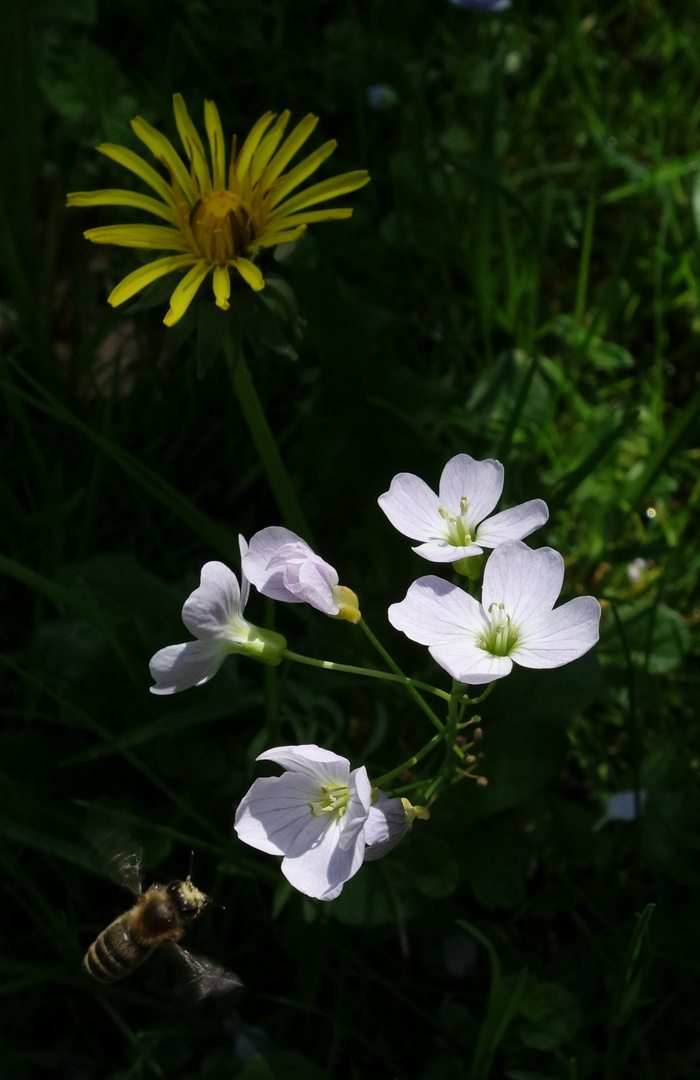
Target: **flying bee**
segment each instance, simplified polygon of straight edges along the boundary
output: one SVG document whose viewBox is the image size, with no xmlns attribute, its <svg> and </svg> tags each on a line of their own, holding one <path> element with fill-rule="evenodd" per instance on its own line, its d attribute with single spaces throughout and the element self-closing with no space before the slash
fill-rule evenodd
<svg viewBox="0 0 700 1080">
<path fill-rule="evenodd" d="M 198 998 L 227 993 L 243 985 L 234 973 L 207 959 L 188 952 L 177 942 L 212 899 L 192 884 L 190 872 L 185 880 L 175 880 L 166 885 L 154 883 L 145 892 L 142 887 L 139 855 L 117 856 L 122 883 L 136 896 L 136 903 L 107 926 L 98 936 L 85 954 L 82 968 L 98 982 L 111 983 L 128 975 L 158 950 L 168 951 L 188 967 L 192 985 Z"/>
</svg>

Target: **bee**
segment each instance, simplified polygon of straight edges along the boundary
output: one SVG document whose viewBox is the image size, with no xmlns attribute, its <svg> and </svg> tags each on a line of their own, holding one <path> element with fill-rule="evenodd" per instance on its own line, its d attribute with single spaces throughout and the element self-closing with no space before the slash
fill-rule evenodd
<svg viewBox="0 0 700 1080">
<path fill-rule="evenodd" d="M 179 940 L 210 902 L 210 898 L 191 882 L 191 872 L 185 880 L 174 880 L 167 884 L 154 883 L 144 891 L 142 886 L 139 854 L 117 857 L 121 881 L 136 896 L 136 903 L 107 926 L 89 947 L 83 961 L 83 969 L 94 979 L 103 983 L 111 983 L 128 975 L 143 963 L 156 951 L 163 950 L 178 958 L 189 970 L 192 985 L 198 998 L 229 992 L 241 986 L 241 981 L 234 973 L 207 959 L 191 953 L 178 944 Z"/>
</svg>

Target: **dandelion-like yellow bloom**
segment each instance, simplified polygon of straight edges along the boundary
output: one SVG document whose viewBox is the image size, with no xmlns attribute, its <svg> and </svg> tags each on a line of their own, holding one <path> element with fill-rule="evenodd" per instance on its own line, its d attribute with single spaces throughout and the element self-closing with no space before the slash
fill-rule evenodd
<svg viewBox="0 0 700 1080">
<path fill-rule="evenodd" d="M 107 300 L 115 307 L 167 273 L 190 267 L 172 293 L 164 323 L 172 327 L 184 314 L 204 279 L 212 271 L 216 305 L 228 310 L 232 268 L 255 292 L 264 288 L 264 278 L 254 259 L 259 250 L 297 239 L 310 223 L 351 217 L 350 207 L 308 211 L 308 207 L 360 188 L 370 180 L 366 170 L 352 171 L 315 184 L 289 198 L 291 192 L 313 174 L 337 146 L 334 140 L 328 141 L 285 174 L 285 168 L 313 131 L 319 119 L 310 113 L 282 140 L 291 113 L 265 113 L 253 127 L 237 154 L 234 134 L 228 170 L 223 131 L 215 103 L 205 100 L 204 116 L 212 166 L 181 94 L 174 94 L 174 112 L 178 130 L 189 164 L 189 168 L 168 139 L 140 116 L 131 121 L 134 132 L 168 172 L 169 182 L 141 157 L 125 147 L 105 143 L 96 148 L 140 177 L 159 198 L 118 188 L 68 194 L 68 206 L 122 205 L 144 210 L 167 222 L 167 226 L 143 224 L 105 226 L 87 230 L 84 235 L 92 242 L 176 252 L 133 271 L 116 286 Z"/>
</svg>

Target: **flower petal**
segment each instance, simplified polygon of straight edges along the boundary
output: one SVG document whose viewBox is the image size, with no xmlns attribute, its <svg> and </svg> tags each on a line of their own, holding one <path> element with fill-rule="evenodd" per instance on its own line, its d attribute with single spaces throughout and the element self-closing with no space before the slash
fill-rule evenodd
<svg viewBox="0 0 700 1080">
<path fill-rule="evenodd" d="M 463 495 L 467 498 L 467 519 L 474 528 L 496 505 L 502 492 L 504 480 L 504 469 L 501 463 L 492 459 L 477 461 L 467 454 L 459 454 L 452 458 L 444 467 L 439 484 L 439 502 L 450 515 L 459 516 L 461 512 L 460 502 Z"/>
<path fill-rule="evenodd" d="M 317 222 L 332 220 L 344 220 L 350 218 L 353 213 L 353 208 L 329 208 L 317 211 L 308 211 L 296 214 L 285 215 L 283 206 L 279 215 L 270 215 L 270 224 L 274 223 L 277 228 L 285 229 Z"/>
<path fill-rule="evenodd" d="M 257 760 L 271 760 L 290 771 L 300 773 L 314 779 L 318 786 L 325 782 L 347 784 L 350 773 L 350 763 L 346 758 L 313 744 L 300 744 L 273 748 L 258 755 Z"/>
<path fill-rule="evenodd" d="M 220 636 L 231 619 L 242 616 L 241 596 L 238 581 L 234 573 L 221 562 L 214 561 L 206 563 L 202 568 L 199 587 L 193 591 L 182 608 L 182 621 L 190 632 L 197 638 L 210 638 L 214 636 Z"/>
<path fill-rule="evenodd" d="M 306 207 L 356 190 L 366 185 L 371 180 L 367 170 L 356 170 L 329 179 L 316 184 L 306 189 L 286 202 L 284 208 L 289 213 L 294 213 Z M 279 189 L 275 189 L 276 197 Z M 280 201 L 276 198 L 275 203 Z"/>
<path fill-rule="evenodd" d="M 339 606 L 334 597 L 333 586 L 338 584 L 338 575 L 334 569 L 317 556 L 307 558 L 298 568 L 296 583 L 289 582 L 290 591 L 296 596 L 317 610 L 329 615 L 337 615 L 339 611 Z"/>
<path fill-rule="evenodd" d="M 160 226 L 144 224 L 132 225 L 110 225 L 89 229 L 84 232 L 84 236 L 93 242 L 140 248 L 164 250 L 189 251 L 189 245 L 179 230 Z"/>
<path fill-rule="evenodd" d="M 429 651 L 437 663 L 459 682 L 477 685 L 489 683 L 510 673 L 513 663 L 510 657 L 496 656 L 479 647 L 474 641 L 465 639 L 464 641 L 455 640 L 428 647 Z"/>
<path fill-rule="evenodd" d="M 131 122 L 131 127 L 138 138 L 143 142 L 157 159 L 166 165 L 190 204 L 196 200 L 192 179 L 181 158 L 167 137 L 143 118 L 137 115 Z"/>
<path fill-rule="evenodd" d="M 261 179 L 261 184 L 267 188 L 281 174 L 288 163 L 306 141 L 315 128 L 318 122 L 318 117 L 312 114 L 308 114 L 294 128 L 270 162 Z"/>
<path fill-rule="evenodd" d="M 139 155 L 124 147 L 114 144 L 101 144 L 95 149 L 129 170 L 140 178 L 169 204 L 175 206 L 173 193 L 170 187 L 160 174 Z"/>
<path fill-rule="evenodd" d="M 212 268 L 212 264 L 202 260 L 195 264 L 178 284 L 170 297 L 170 307 L 163 321 L 167 326 L 171 326 L 178 322 L 185 313 L 204 279 Z"/>
<path fill-rule="evenodd" d="M 261 291 L 264 287 L 264 278 L 262 272 L 254 263 L 247 259 L 239 256 L 231 260 L 231 265 L 235 266 L 241 276 L 248 285 L 255 291 Z"/>
<path fill-rule="evenodd" d="M 108 298 L 108 302 L 113 306 L 117 306 L 130 298 L 151 283 L 163 276 L 192 264 L 196 257 L 188 255 L 175 255 L 152 261 L 130 273 L 113 289 Z"/>
<path fill-rule="evenodd" d="M 221 266 L 217 265 L 214 269 L 213 274 L 213 289 L 216 301 L 216 305 L 224 311 L 230 309 L 229 298 L 231 290 L 231 285 L 230 274 L 227 266 Z"/>
<path fill-rule="evenodd" d="M 534 499 L 501 512 L 489 518 L 481 524 L 477 530 L 476 539 L 480 545 L 490 548 L 495 548 L 505 542 L 512 540 L 521 540 L 546 523 L 550 514 L 546 503 L 540 499 Z"/>
<path fill-rule="evenodd" d="M 401 798 L 388 798 L 381 793 L 378 800 L 370 809 L 365 828 L 364 836 L 366 845 L 364 856 L 364 861 L 373 861 L 389 853 L 403 838 L 406 834 L 408 829 L 408 819 Z"/>
<path fill-rule="evenodd" d="M 389 490 L 379 497 L 378 504 L 393 526 L 403 534 L 417 540 L 429 541 L 444 537 L 446 532 L 444 521 L 438 511 L 439 501 L 437 496 L 421 478 L 409 473 L 399 473 L 392 479 Z"/>
<path fill-rule="evenodd" d="M 564 561 L 561 555 L 553 549 L 548 547 L 533 550 L 521 541 L 515 540 L 499 545 L 489 558 L 484 571 L 482 594 L 482 604 L 487 611 L 492 603 L 503 603 L 513 626 L 524 632 L 528 621 L 552 610 L 561 590 L 564 576 Z"/>
<path fill-rule="evenodd" d="M 350 772 L 349 781 L 349 797 L 345 814 L 341 821 L 341 834 L 338 845 L 345 851 L 355 844 L 359 833 L 364 829 L 371 805 L 372 793 L 372 786 L 367 773 L 366 767 L 362 766 Z"/>
<path fill-rule="evenodd" d="M 318 779 L 313 775 L 304 775 L 297 773 L 289 773 L 279 777 L 260 778 L 255 781 L 238 806 L 235 817 L 234 827 L 239 839 L 268 854 L 283 855 L 296 843 L 299 835 L 304 834 L 304 844 L 317 842 L 326 827 L 327 819 L 312 815 L 309 803 L 317 799 L 319 792 Z"/>
<path fill-rule="evenodd" d="M 67 206 L 80 206 L 121 205 L 143 210 L 170 222 L 174 225 L 178 224 L 177 213 L 172 205 L 161 202 L 147 195 L 125 189 L 103 189 L 89 192 L 75 192 L 67 195 Z"/>
<path fill-rule="evenodd" d="M 240 605 L 240 610 L 244 611 L 247 604 L 250 587 L 250 583 L 244 571 L 242 566 L 241 570 Z M 239 533 L 239 549 L 242 560 L 248 549 L 247 540 Z"/>
<path fill-rule="evenodd" d="M 173 98 L 174 114 L 180 138 L 195 175 L 199 192 L 207 195 L 212 189 L 212 184 L 203 144 L 198 132 L 190 117 L 184 98 L 180 93 L 174 93 Z"/>
<path fill-rule="evenodd" d="M 253 186 L 257 184 L 270 159 L 276 150 L 283 135 L 291 115 L 288 109 L 280 114 L 272 128 L 264 137 L 255 151 L 251 162 L 250 175 Z"/>
<path fill-rule="evenodd" d="M 410 587 L 404 600 L 389 607 L 388 616 L 390 623 L 414 641 L 430 646 L 449 643 L 474 641 L 476 637 L 488 631 L 490 625 L 480 604 L 463 590 L 436 576 L 428 575 L 417 580 Z"/>
<path fill-rule="evenodd" d="M 333 613 L 337 613 L 338 608 L 332 596 L 332 587 L 338 583 L 338 576 L 335 569 L 315 554 L 301 538 L 285 528 L 272 526 L 258 532 L 251 539 L 248 550 L 243 558 L 243 567 L 247 577 L 263 595 L 286 602 L 307 602 L 326 613 L 333 609 Z"/>
<path fill-rule="evenodd" d="M 577 659 L 592 648 L 599 639 L 600 605 L 594 597 L 587 596 L 575 598 L 550 612 L 543 613 L 538 619 L 529 619 L 511 655 L 518 664 L 528 668 L 556 668 Z"/>
<path fill-rule="evenodd" d="M 287 854 L 282 862 L 282 872 L 293 887 L 307 895 L 322 900 L 331 900 L 339 895 L 345 882 L 351 878 L 361 867 L 364 855 L 364 834 L 360 832 L 349 849 L 342 848 L 339 842 L 340 826 L 336 818 L 331 818 L 324 832 L 311 846 L 307 841 L 313 834 L 309 827 L 308 834 L 300 834 L 294 849 Z"/>
<path fill-rule="evenodd" d="M 412 548 L 412 550 L 426 560 L 440 563 L 455 562 L 461 559 L 482 554 L 482 548 L 476 544 L 471 544 L 467 546 L 456 546 L 445 540 L 433 540 Z"/>
<path fill-rule="evenodd" d="M 226 186 L 226 156 L 224 135 L 217 107 L 213 101 L 205 100 L 204 108 L 205 126 L 209 142 L 212 165 L 212 181 L 214 190 L 220 190 Z"/>
<path fill-rule="evenodd" d="M 152 677 L 156 680 L 155 685 L 150 688 L 151 692 L 158 695 L 172 694 L 205 683 L 216 674 L 227 655 L 225 646 L 221 641 L 211 638 L 166 647 L 160 650 L 152 657 L 149 666 Z"/>
<path fill-rule="evenodd" d="M 251 159 L 265 132 L 276 115 L 269 111 L 258 119 L 246 138 L 235 163 L 235 174 L 241 183 L 249 169 Z M 234 164 L 232 160 L 231 168 L 234 172 Z"/>
<path fill-rule="evenodd" d="M 334 151 L 337 147 L 337 141 L 329 140 L 311 154 L 304 159 L 280 180 L 275 186 L 268 200 L 269 209 L 272 209 L 280 204 L 291 191 L 317 170 L 320 166 Z"/>
<path fill-rule="evenodd" d="M 249 253 L 253 253 L 262 248 L 262 249 L 285 243 L 290 243 L 299 238 L 306 230 L 306 225 L 303 224 L 298 226 L 290 231 L 285 231 L 283 227 L 280 231 L 266 232 L 249 244 L 247 249 Z"/>
</svg>

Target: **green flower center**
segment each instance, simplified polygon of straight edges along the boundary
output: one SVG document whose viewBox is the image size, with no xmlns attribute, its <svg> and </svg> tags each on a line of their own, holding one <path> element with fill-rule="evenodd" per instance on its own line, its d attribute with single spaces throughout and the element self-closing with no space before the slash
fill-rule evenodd
<svg viewBox="0 0 700 1080">
<path fill-rule="evenodd" d="M 493 656 L 506 656 L 510 654 L 518 642 L 519 636 L 519 628 L 512 625 L 511 618 L 505 611 L 503 603 L 493 602 L 488 609 L 490 621 L 490 628 L 478 638 L 478 645 Z"/>
<path fill-rule="evenodd" d="M 468 546 L 474 543 L 471 530 L 472 526 L 468 519 L 468 501 L 467 496 L 463 494 L 460 499 L 460 512 L 458 516 L 450 515 L 442 506 L 438 506 L 438 512 L 447 525 L 445 538 L 454 546 Z"/>
<path fill-rule="evenodd" d="M 308 805 L 313 816 L 320 816 L 324 814 L 336 814 L 339 818 L 345 815 L 349 798 L 349 789 L 347 785 L 339 784 L 331 784 L 320 787 L 320 797 L 316 802 L 310 801 Z"/>
</svg>

